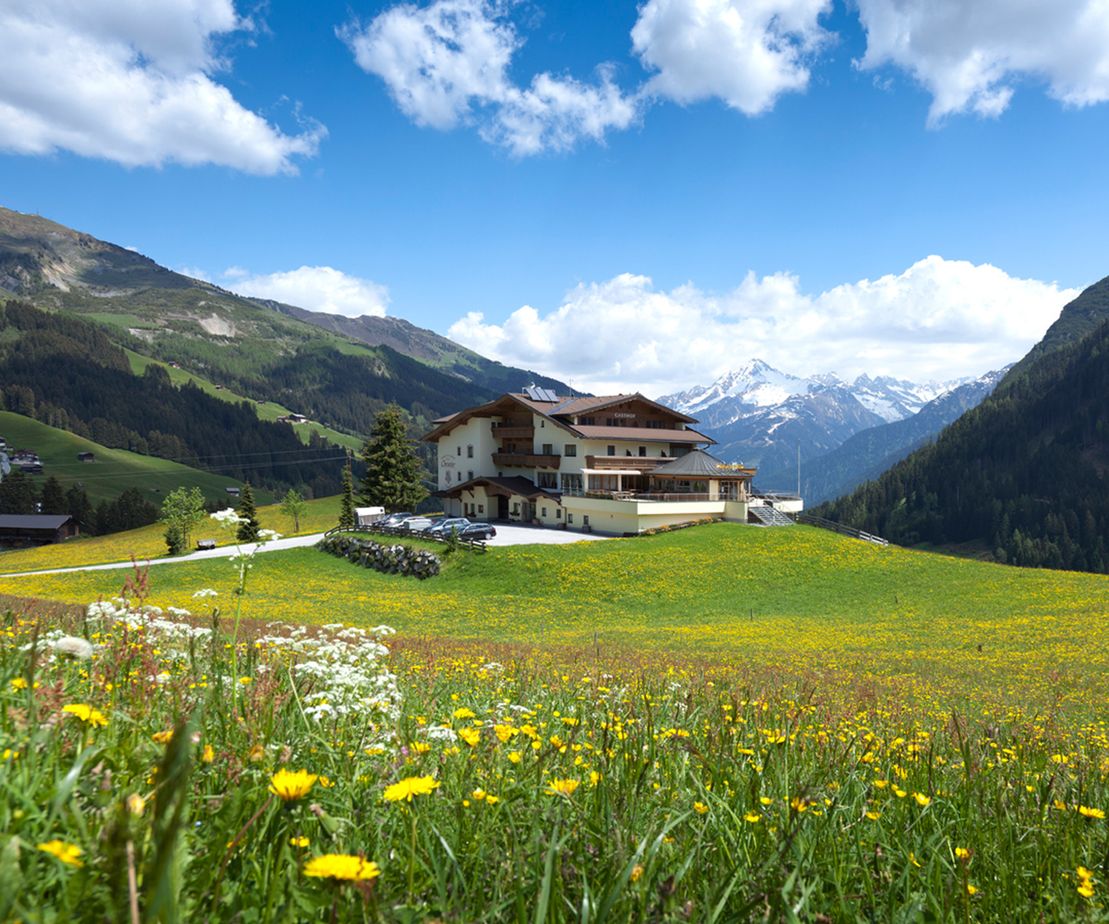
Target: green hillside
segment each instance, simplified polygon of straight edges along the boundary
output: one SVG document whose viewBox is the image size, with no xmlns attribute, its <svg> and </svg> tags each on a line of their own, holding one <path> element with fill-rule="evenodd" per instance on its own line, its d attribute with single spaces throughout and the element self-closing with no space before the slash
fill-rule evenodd
<svg viewBox="0 0 1109 924">
<path fill-rule="evenodd" d="M 56 476 L 66 489 L 75 483 L 83 485 L 91 501 L 112 500 L 128 487 L 139 487 L 153 504 L 159 505 L 164 494 L 178 487 L 199 487 L 209 501 L 223 503 L 228 499 L 226 488 L 241 485 L 239 481 L 164 459 L 108 447 L 22 415 L 0 410 L 0 435 L 6 439 L 9 447 L 31 449 L 38 453 L 44 465 L 44 476 L 32 476 L 39 485 L 50 475 Z M 93 452 L 96 460 L 90 464 L 77 461 L 77 453 Z M 256 494 L 264 503 L 273 499 L 269 492 L 258 490 Z"/>
</svg>

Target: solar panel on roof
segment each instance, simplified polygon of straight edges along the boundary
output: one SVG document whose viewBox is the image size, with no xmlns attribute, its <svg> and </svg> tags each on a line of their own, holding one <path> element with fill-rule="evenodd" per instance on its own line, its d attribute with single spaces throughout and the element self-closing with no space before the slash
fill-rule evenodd
<svg viewBox="0 0 1109 924">
<path fill-rule="evenodd" d="M 527 385 L 524 390 L 529 399 L 536 401 L 542 400 L 540 396 L 539 397 L 540 389 L 534 385 Z"/>
<path fill-rule="evenodd" d="M 552 390 L 548 389 L 540 389 L 543 395 L 543 400 L 550 402 L 558 402 L 558 396 Z"/>
</svg>

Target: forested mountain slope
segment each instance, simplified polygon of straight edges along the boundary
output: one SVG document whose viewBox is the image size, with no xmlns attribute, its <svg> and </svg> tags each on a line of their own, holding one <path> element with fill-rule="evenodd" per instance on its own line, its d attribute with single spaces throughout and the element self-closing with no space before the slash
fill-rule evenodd
<svg viewBox="0 0 1109 924">
<path fill-rule="evenodd" d="M 991 551 L 997 559 L 1020 564 L 1106 572 L 1109 568 L 1109 323 L 1109 280 L 1102 280 L 1068 305 L 1041 345 L 1009 373 L 990 398 L 957 420 L 932 444 L 917 451 L 872 482 L 819 510 L 827 517 L 882 535 L 902 545 L 974 543 Z"/>
</svg>

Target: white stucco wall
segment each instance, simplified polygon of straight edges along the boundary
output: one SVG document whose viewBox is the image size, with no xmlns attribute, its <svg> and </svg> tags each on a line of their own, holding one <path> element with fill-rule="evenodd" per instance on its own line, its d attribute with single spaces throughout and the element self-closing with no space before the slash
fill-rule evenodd
<svg viewBox="0 0 1109 924">
<path fill-rule="evenodd" d="M 473 471 L 475 477 L 497 475 L 491 456 L 496 447 L 489 418 L 475 418 L 453 429 L 449 434 L 438 441 L 438 460 L 437 483 L 439 489 L 456 486 L 459 482 L 459 474 L 464 482 L 468 472 Z M 473 459 L 467 456 L 467 446 L 474 446 Z M 446 480 L 449 471 L 451 481 Z M 461 447 L 461 457 L 457 454 Z"/>
</svg>

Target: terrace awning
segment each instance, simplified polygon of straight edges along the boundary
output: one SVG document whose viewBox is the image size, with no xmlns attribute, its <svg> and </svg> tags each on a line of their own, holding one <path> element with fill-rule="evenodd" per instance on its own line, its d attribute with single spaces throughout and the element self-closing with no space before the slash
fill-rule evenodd
<svg viewBox="0 0 1109 924">
<path fill-rule="evenodd" d="M 633 476 L 645 474 L 639 470 L 621 469 L 598 469 L 582 468 L 581 473 L 588 475 L 610 475 Z"/>
</svg>

